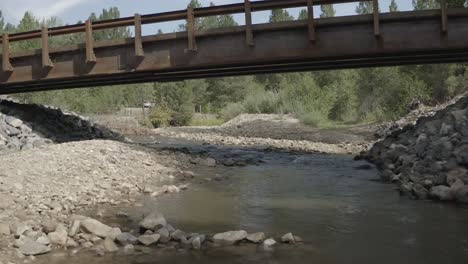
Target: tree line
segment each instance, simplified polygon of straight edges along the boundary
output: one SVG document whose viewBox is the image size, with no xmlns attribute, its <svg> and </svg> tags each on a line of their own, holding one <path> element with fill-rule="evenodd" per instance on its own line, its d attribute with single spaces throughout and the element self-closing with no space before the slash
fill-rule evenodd
<svg viewBox="0 0 468 264">
<path fill-rule="evenodd" d="M 225 121 L 241 113 L 269 113 L 294 114 L 306 124 L 318 126 L 332 122 L 367 122 L 394 119 L 405 114 L 411 101 L 416 99 L 427 104 L 435 104 L 444 101 L 465 90 L 468 76 L 468 66 L 463 64 L 425 65 L 323 71 L 292 73 L 269 74 L 235 77 L 214 78 L 165 83 L 152 83 L 28 93 L 15 95 L 21 99 L 29 102 L 47 104 L 86 114 L 95 113 L 112 113 L 123 107 L 141 107 L 144 102 L 153 102 L 157 104 L 152 115 L 155 125 L 183 125 L 188 124 L 194 111 L 219 114 Z M 5 22 L 0 12 L 0 31 L 11 33 L 39 29 L 43 24 L 50 27 L 64 24 L 56 17 L 40 21 L 31 12 L 27 12 L 17 26 Z M 196 19 L 197 29 L 219 28 L 236 26 L 237 22 L 229 14 Z M 132 34 L 128 28 L 116 28 L 92 32 L 96 41 L 130 38 Z M 68 45 L 85 42 L 83 33 L 50 37 L 50 47 Z M 297 19 L 307 19 L 307 10 L 301 10 L 298 17 L 294 17 L 285 9 L 271 10 L 269 19 L 272 23 Z M 119 8 L 111 7 L 89 17 L 92 21 L 120 18 Z M 39 39 L 11 43 L 12 51 L 40 49 Z M 415 10 L 440 8 L 440 0 L 411 0 Z M 359 14 L 371 13 L 373 9 L 372 2 L 362 2 L 357 5 L 355 12 Z M 333 5 L 321 5 L 320 18 L 333 17 L 336 13 Z M 464 7 L 468 4 L 467 0 L 446 0 L 450 7 Z M 398 11 L 396 0 L 392 0 L 389 7 L 390 12 Z M 194 7 L 202 7 L 198 0 L 191 0 L 190 5 Z M 177 30 L 184 31 L 186 25 L 182 23 Z"/>
</svg>

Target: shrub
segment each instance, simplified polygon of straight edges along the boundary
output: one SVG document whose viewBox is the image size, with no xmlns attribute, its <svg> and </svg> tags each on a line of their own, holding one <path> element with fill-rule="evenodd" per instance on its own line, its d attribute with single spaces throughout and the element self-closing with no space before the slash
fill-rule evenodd
<svg viewBox="0 0 468 264">
<path fill-rule="evenodd" d="M 220 114 L 221 118 L 225 121 L 228 121 L 245 112 L 245 111 L 244 107 L 242 103 L 230 103 L 232 104 L 228 104 L 224 109 L 222 109 Z"/>
<path fill-rule="evenodd" d="M 153 127 L 157 128 L 162 127 L 169 126 L 172 118 L 172 113 L 166 105 L 162 104 L 152 109 L 149 116 L 149 120 L 153 126 Z"/>
</svg>

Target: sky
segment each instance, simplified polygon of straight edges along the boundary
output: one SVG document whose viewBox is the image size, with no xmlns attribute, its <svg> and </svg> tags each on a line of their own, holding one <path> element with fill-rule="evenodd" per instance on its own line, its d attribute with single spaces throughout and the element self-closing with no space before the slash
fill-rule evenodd
<svg viewBox="0 0 468 264">
<path fill-rule="evenodd" d="M 147 14 L 185 9 L 190 0 L 0 0 L 0 9 L 5 17 L 6 21 L 11 23 L 16 24 L 20 21 L 26 11 L 31 11 L 37 18 L 48 18 L 54 16 L 59 17 L 65 24 L 73 24 L 80 20 L 83 21 L 93 12 L 99 14 L 103 8 L 115 6 L 119 8 L 122 16 L 132 16 L 136 13 L 143 14 Z M 165 23 L 149 26 L 144 26 L 143 33 L 146 35 L 150 34 L 156 30 L 161 29 L 165 32 L 171 32 L 182 22 L 174 22 L 170 23 Z M 341 4 L 335 6 L 338 16 L 354 14 L 354 10 L 357 4 Z M 211 2 L 218 5 L 243 2 L 243 0 L 200 0 L 205 7 Z M 253 13 L 253 23 L 259 23 L 266 22 L 269 16 L 268 12 Z M 411 0 L 397 0 L 397 4 L 402 11 L 411 9 Z M 384 12 L 388 11 L 388 7 L 391 0 L 379 0 L 381 10 Z M 245 23 L 242 15 L 236 15 L 235 19 L 241 24 Z M 297 17 L 297 15 L 300 9 L 290 9 L 290 13 Z M 316 7 L 316 17 L 319 13 L 318 7 Z"/>
</svg>

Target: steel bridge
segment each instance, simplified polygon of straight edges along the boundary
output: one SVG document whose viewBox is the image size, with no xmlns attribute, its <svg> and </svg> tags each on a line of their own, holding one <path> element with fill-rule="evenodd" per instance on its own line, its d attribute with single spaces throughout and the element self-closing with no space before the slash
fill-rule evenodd
<svg viewBox="0 0 468 264">
<path fill-rule="evenodd" d="M 245 0 L 244 3 L 225 5 L 146 15 L 86 23 L 13 34 L 4 34 L 2 38 L 2 63 L 0 71 L 0 94 L 156 81 L 174 81 L 187 79 L 251 74 L 383 66 L 468 61 L 468 9 L 448 9 L 445 0 L 441 0 L 441 10 L 433 10 L 387 13 L 379 13 L 378 0 L 370 0 L 374 5 L 374 14 L 327 18 L 314 18 L 313 5 L 359 2 L 355 0 L 271 0 L 255 1 Z M 308 20 L 260 24 L 252 24 L 252 12 L 294 7 L 307 7 Z M 245 25 L 219 29 L 197 30 L 196 19 L 201 17 L 245 13 Z M 187 31 L 142 37 L 142 25 L 176 20 L 187 20 Z M 127 26 L 134 27 L 135 37 L 128 39 L 94 43 L 92 31 Z M 85 43 L 69 47 L 49 48 L 49 36 L 85 32 Z M 41 39 L 42 49 L 10 54 L 9 42 Z"/>
</svg>

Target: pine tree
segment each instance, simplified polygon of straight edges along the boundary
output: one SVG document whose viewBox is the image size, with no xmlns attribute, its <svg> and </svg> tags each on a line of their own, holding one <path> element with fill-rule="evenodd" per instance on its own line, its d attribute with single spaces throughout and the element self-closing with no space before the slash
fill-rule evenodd
<svg viewBox="0 0 468 264">
<path fill-rule="evenodd" d="M 320 17 L 323 18 L 330 17 L 334 17 L 336 14 L 336 10 L 335 10 L 333 5 L 322 5 L 320 6 L 321 12 Z"/>
<path fill-rule="evenodd" d="M 373 13 L 373 3 L 371 2 L 360 2 L 356 8 L 355 11 L 357 14 L 368 14 Z"/>
<path fill-rule="evenodd" d="M 398 7 L 395 1 L 396 0 L 392 0 L 390 5 L 389 7 L 389 11 L 392 12 L 398 12 Z"/>
<path fill-rule="evenodd" d="M 271 14 L 269 20 L 270 23 L 275 22 L 277 22 L 290 21 L 295 19 L 290 15 L 288 11 L 284 9 L 275 9 L 271 11 Z"/>
</svg>

